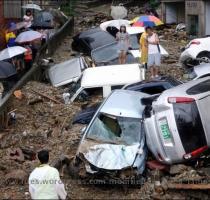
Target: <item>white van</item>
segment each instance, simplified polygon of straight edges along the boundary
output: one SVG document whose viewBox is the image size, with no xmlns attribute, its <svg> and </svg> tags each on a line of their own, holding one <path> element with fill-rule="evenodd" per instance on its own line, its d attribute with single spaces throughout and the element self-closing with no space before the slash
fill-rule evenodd
<svg viewBox="0 0 210 200">
<path fill-rule="evenodd" d="M 107 97 L 109 95 L 113 88 L 119 87 L 123 87 L 124 85 L 133 83 L 141 81 L 145 79 L 145 69 L 141 68 L 139 64 L 134 64 L 114 65 L 88 68 L 83 71 L 82 77 L 79 82 L 80 86 L 76 93 L 71 97 L 70 101 L 73 102 L 79 95 L 83 90 L 93 88 L 101 88 L 103 91 L 103 97 Z"/>
</svg>

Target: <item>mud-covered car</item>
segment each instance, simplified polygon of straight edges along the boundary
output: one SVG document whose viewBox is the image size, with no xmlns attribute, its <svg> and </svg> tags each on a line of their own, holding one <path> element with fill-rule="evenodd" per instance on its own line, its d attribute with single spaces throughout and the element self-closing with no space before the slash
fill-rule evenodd
<svg viewBox="0 0 210 200">
<path fill-rule="evenodd" d="M 90 174 L 99 175 L 105 175 L 122 179 L 128 171 L 129 177 L 134 177 L 140 175 L 144 172 L 147 152 L 145 140 L 145 135 L 142 126 L 142 114 L 144 107 L 141 103 L 141 99 L 144 97 L 148 97 L 149 95 L 139 92 L 122 90 L 115 90 L 102 104 L 97 111 L 90 123 L 85 130 L 77 151 L 77 153 L 73 163 L 79 169 L 84 169 L 86 175 Z"/>
</svg>

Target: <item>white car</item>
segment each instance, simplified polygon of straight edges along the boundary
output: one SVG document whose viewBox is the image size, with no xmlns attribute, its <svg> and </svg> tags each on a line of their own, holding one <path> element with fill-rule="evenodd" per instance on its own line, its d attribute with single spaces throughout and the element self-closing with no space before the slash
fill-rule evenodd
<svg viewBox="0 0 210 200">
<path fill-rule="evenodd" d="M 204 63 L 199 65 L 198 65 L 192 68 L 187 78 L 191 79 L 189 80 L 194 80 L 205 77 L 209 77 L 210 75 L 210 63 Z"/>
<path fill-rule="evenodd" d="M 145 79 L 145 69 L 140 67 L 138 63 L 134 64 L 114 65 L 96 67 L 88 68 L 83 71 L 81 79 L 77 82 L 77 89 L 73 95 L 71 97 L 70 101 L 72 102 L 83 93 L 84 90 L 93 89 L 102 89 L 104 98 L 108 96 L 111 92 L 114 89 L 118 88 L 122 88 L 124 85 L 134 83 L 141 81 Z"/>
<path fill-rule="evenodd" d="M 115 90 L 110 95 L 101 105 L 96 112 L 89 125 L 85 128 L 73 165 L 79 169 L 84 165 L 84 169 L 86 170 L 86 175 L 89 174 L 102 175 L 104 172 L 109 177 L 117 177 L 119 180 L 127 178 L 122 173 L 126 171 L 129 177 L 141 175 L 144 170 L 147 151 L 146 152 L 145 134 L 142 127 L 142 114 L 145 106 L 141 104 L 141 99 L 144 97 L 148 97 L 149 95 L 139 92 L 123 90 Z"/>
<path fill-rule="evenodd" d="M 190 67 L 194 66 L 201 63 L 210 62 L 210 37 L 205 37 L 207 38 L 201 38 L 193 39 L 185 48 L 180 57 L 180 62 L 181 62 L 183 66 Z"/>
</svg>

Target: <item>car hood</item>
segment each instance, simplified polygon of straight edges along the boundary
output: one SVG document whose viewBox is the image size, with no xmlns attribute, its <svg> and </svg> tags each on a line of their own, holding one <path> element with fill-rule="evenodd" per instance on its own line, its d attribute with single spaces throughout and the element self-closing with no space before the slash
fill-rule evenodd
<svg viewBox="0 0 210 200">
<path fill-rule="evenodd" d="M 96 142 L 94 145 L 93 143 L 88 141 L 88 139 L 83 141 L 80 148 L 80 153 L 82 153 L 85 159 L 91 164 L 98 168 L 106 170 L 121 170 L 130 167 L 137 168 L 139 173 L 141 173 L 144 171 L 146 154 L 145 137 L 143 134 L 140 143 L 136 143 L 132 145 L 114 144 L 102 144 Z M 88 148 L 84 148 L 88 146 L 90 147 Z"/>
</svg>

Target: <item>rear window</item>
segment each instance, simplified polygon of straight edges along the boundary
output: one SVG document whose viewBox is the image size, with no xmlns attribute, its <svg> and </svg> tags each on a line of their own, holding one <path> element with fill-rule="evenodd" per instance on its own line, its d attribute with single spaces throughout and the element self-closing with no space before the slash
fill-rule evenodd
<svg viewBox="0 0 210 200">
<path fill-rule="evenodd" d="M 207 80 L 196 85 L 187 90 L 186 93 L 189 95 L 194 95 L 210 91 L 210 79 Z"/>
<path fill-rule="evenodd" d="M 106 32 L 100 31 L 102 32 L 97 32 L 90 35 L 89 36 L 84 38 L 84 40 L 93 48 L 91 49 L 95 49 L 101 46 L 102 46 L 115 42 L 115 38 L 108 33 Z"/>
<path fill-rule="evenodd" d="M 151 94 L 149 95 L 157 94 L 161 93 L 167 89 L 161 85 L 160 86 L 146 87 L 141 89 L 140 91 L 144 93 Z"/>
<path fill-rule="evenodd" d="M 180 137 L 181 141 L 186 153 L 189 153 L 201 147 L 206 145 L 206 140 L 204 131 L 200 116 L 198 110 L 196 103 L 197 102 L 192 102 L 194 103 L 182 103 L 174 104 L 173 106 L 176 123 L 177 127 Z"/>
</svg>

